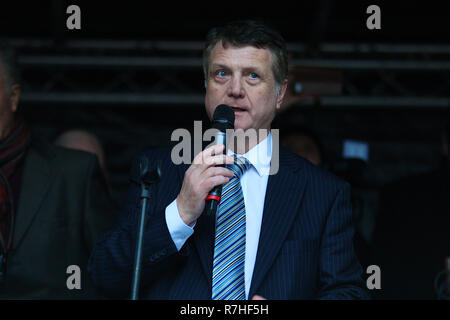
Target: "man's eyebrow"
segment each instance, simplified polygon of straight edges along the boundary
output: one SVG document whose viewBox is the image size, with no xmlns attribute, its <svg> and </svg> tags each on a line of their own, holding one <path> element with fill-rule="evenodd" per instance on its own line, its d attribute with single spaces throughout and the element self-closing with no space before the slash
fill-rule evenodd
<svg viewBox="0 0 450 320">
<path fill-rule="evenodd" d="M 254 66 L 250 66 L 243 68 L 243 71 L 246 72 L 255 72 L 259 74 L 262 74 L 263 72 L 260 67 Z"/>
<path fill-rule="evenodd" d="M 260 67 L 256 66 L 248 66 L 241 69 L 245 72 L 255 72 L 259 74 L 262 74 L 263 72 Z M 214 63 L 211 65 L 211 69 L 230 69 L 230 67 L 225 64 L 219 63 Z"/>
<path fill-rule="evenodd" d="M 211 65 L 211 69 L 230 69 L 230 67 L 225 64 L 218 63 L 214 63 Z"/>
</svg>

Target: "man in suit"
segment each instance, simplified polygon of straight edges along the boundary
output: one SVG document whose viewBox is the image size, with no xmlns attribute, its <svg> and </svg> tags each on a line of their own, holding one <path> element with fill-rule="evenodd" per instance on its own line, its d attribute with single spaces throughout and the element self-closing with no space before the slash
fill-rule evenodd
<svg viewBox="0 0 450 320">
<path fill-rule="evenodd" d="M 353 232 L 349 191 L 349 185 L 283 148 L 277 149 L 269 126 L 280 106 L 287 86 L 287 56 L 285 42 L 279 34 L 261 23 L 253 21 L 242 21 L 229 24 L 223 28 L 214 28 L 208 34 L 204 52 L 204 68 L 206 92 L 205 101 L 206 110 L 210 120 L 218 104 L 226 104 L 232 107 L 235 115 L 234 129 L 257 130 L 257 139 L 235 144 L 233 149 L 222 155 L 223 145 L 209 147 L 195 156 L 192 164 L 175 165 L 169 150 L 149 150 L 134 161 L 131 172 L 131 183 L 118 226 L 101 237 L 90 258 L 89 270 L 96 286 L 106 295 L 113 297 L 126 297 L 130 292 L 138 216 L 140 210 L 139 159 L 146 156 L 152 167 L 161 162 L 162 181 L 152 188 L 144 237 L 141 286 L 141 297 L 149 299 L 250 299 L 255 298 L 278 299 L 354 299 L 367 297 L 361 277 L 362 270 L 354 254 L 352 243 Z M 205 199 L 211 189 L 223 184 L 222 197 L 216 216 L 205 215 Z M 269 176 L 270 168 L 275 162 L 279 161 L 277 173 Z M 226 169 L 217 165 L 227 163 Z"/>
<path fill-rule="evenodd" d="M 32 136 L 26 121 L 18 113 L 20 90 L 14 64 L 14 52 L 5 44 L 0 43 L 0 268 L 0 299 L 87 299 L 100 297 L 93 286 L 86 272 L 89 254 L 98 236 L 114 224 L 115 216 L 97 159 L 93 154 L 58 147 Z"/>
</svg>

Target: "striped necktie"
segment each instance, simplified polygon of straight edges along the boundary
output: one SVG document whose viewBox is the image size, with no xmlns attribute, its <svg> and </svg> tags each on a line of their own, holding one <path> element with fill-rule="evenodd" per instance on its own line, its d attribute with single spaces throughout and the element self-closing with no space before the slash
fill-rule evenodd
<svg viewBox="0 0 450 320">
<path fill-rule="evenodd" d="M 216 227 L 212 282 L 212 299 L 217 300 L 245 300 L 245 278 L 244 280 L 246 228 L 245 205 L 240 180 L 243 173 L 249 168 L 250 164 L 248 160 L 243 157 L 237 158 L 236 155 L 234 165 L 226 166 L 236 174 L 223 186 L 222 197 L 218 210 L 216 218 Z"/>
</svg>

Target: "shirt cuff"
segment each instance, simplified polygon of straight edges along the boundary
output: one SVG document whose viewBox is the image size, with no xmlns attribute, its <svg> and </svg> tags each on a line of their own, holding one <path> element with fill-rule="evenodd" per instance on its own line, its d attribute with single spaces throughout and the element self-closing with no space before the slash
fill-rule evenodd
<svg viewBox="0 0 450 320">
<path fill-rule="evenodd" d="M 175 199 L 172 203 L 167 206 L 165 212 L 166 223 L 172 239 L 177 248 L 178 252 L 180 250 L 189 237 L 193 234 L 194 230 L 195 222 L 190 226 L 186 225 L 179 215 L 177 204 Z"/>
</svg>

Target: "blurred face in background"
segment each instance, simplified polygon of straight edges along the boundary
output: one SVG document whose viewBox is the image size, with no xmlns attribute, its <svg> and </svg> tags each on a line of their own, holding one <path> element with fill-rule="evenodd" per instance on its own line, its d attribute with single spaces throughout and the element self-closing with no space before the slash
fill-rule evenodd
<svg viewBox="0 0 450 320">
<path fill-rule="evenodd" d="M 8 136 L 14 125 L 15 115 L 17 109 L 20 93 L 20 87 L 17 83 L 11 86 L 8 83 L 8 79 L 2 62 L 0 59 L 0 142 L 4 140 Z"/>
<path fill-rule="evenodd" d="M 322 163 L 322 161 L 319 147 L 312 138 L 306 135 L 299 134 L 297 135 L 291 135 L 286 137 L 283 141 L 283 146 L 302 157 L 308 160 L 313 164 L 319 167 Z"/>
</svg>

